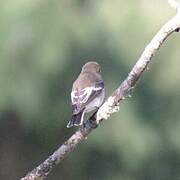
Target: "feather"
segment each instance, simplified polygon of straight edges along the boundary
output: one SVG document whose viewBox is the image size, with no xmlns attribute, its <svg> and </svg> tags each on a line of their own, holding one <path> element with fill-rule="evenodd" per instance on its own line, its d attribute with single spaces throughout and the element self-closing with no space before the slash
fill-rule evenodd
<svg viewBox="0 0 180 180">
<path fill-rule="evenodd" d="M 69 128 L 73 126 L 77 126 L 82 125 L 84 116 L 84 111 L 83 109 L 80 113 L 73 115 L 72 115 L 71 119 L 67 125 L 67 128 Z"/>
<path fill-rule="evenodd" d="M 79 113 L 79 112 L 84 108 L 92 101 L 101 94 L 104 89 L 104 84 L 102 81 L 97 83 L 93 86 L 87 87 L 79 91 L 77 90 L 73 90 L 71 93 L 72 109 L 72 113 L 75 114 Z"/>
<path fill-rule="evenodd" d="M 72 115 L 72 117 L 67 126 L 68 127 L 82 125 L 83 123 L 84 114 L 94 110 L 101 106 L 103 102 L 105 94 L 104 85 L 101 75 L 101 70 L 100 66 L 97 62 L 91 61 L 90 61 L 83 66 L 81 72 L 78 77 L 73 84 L 71 95 Z"/>
</svg>

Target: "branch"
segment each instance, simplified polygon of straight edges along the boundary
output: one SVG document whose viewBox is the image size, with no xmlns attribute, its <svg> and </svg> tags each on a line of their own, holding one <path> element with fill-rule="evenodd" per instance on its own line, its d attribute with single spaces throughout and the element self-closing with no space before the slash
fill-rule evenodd
<svg viewBox="0 0 180 180">
<path fill-rule="evenodd" d="M 103 121 L 104 119 L 108 119 L 111 114 L 118 111 L 119 104 L 125 97 L 129 92 L 135 85 L 142 74 L 146 70 L 148 65 L 152 59 L 152 58 L 169 35 L 175 31 L 179 30 L 180 26 L 180 14 L 178 10 L 178 13 L 163 26 L 146 47 L 144 51 L 139 59 L 126 78 L 121 84 L 105 102 L 93 116 L 87 121 L 85 125 L 78 130 L 66 141 L 50 156 L 48 158 L 32 171 L 30 172 L 23 178 L 20 180 L 40 180 L 45 179 L 54 167 L 58 164 L 66 157 L 67 157 L 70 152 L 72 152 L 75 147 L 84 140 L 85 140 L 89 133 L 97 127 L 99 123 Z M 179 4 L 174 0 L 168 0 L 171 6 L 179 10 Z"/>
</svg>

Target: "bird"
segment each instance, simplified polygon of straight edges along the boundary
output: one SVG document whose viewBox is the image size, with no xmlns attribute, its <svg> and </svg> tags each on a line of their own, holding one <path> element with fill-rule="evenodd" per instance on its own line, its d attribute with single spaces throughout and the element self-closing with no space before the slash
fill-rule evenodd
<svg viewBox="0 0 180 180">
<path fill-rule="evenodd" d="M 101 76 L 101 68 L 99 64 L 97 62 L 93 61 L 89 61 L 83 66 L 81 71 L 78 77 L 74 82 L 72 88 L 71 95 L 72 115 L 71 119 L 70 120 L 67 125 L 67 129 L 73 126 L 79 126 L 83 125 L 84 121 L 84 114 L 98 109 L 102 104 L 104 100 L 105 96 L 105 91 L 104 84 L 103 80 Z"/>
</svg>

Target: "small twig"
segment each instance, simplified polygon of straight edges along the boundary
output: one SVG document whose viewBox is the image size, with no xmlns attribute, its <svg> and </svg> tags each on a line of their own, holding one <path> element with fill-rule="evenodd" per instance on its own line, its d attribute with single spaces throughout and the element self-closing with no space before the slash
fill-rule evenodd
<svg viewBox="0 0 180 180">
<path fill-rule="evenodd" d="M 178 4 L 177 0 L 168 0 L 168 3 L 174 8 L 178 11 L 179 7 L 179 2 Z"/>
<path fill-rule="evenodd" d="M 134 86 L 144 71 L 146 70 L 149 63 L 162 44 L 170 34 L 180 28 L 180 13 L 177 13 L 177 15 L 167 22 L 154 37 L 150 43 L 148 44 L 140 58 L 135 65 L 127 77 L 121 84 L 99 109 L 95 116 L 92 117 L 96 119 L 97 125 L 102 121 L 110 116 L 110 115 L 118 110 L 118 105 L 125 97 Z M 62 145 L 50 156 L 42 163 L 32 171 L 20 180 L 38 180 L 45 179 L 55 166 L 61 162 L 77 145 L 85 139 L 88 135 L 96 126 L 90 124 L 93 121 L 89 121 L 75 133 Z M 173 0 L 168 0 L 172 7 L 179 8 L 179 5 L 177 5 L 177 1 Z"/>
</svg>

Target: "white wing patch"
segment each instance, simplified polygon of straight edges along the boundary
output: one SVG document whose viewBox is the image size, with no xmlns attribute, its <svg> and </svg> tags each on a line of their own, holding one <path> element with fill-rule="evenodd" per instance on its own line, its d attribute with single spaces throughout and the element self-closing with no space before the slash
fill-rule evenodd
<svg viewBox="0 0 180 180">
<path fill-rule="evenodd" d="M 92 87 L 87 87 L 83 89 L 79 92 L 77 90 L 73 90 L 71 93 L 71 98 L 72 104 L 77 104 L 78 102 L 81 103 L 86 103 L 88 100 L 93 91 L 97 91 L 102 89 L 102 87 L 94 87 L 90 86 Z"/>
<path fill-rule="evenodd" d="M 71 92 L 71 100 L 72 104 L 76 104 L 78 99 L 78 96 L 75 94 L 79 93 L 75 90 Z"/>
<path fill-rule="evenodd" d="M 82 92 L 84 93 L 79 96 L 80 102 L 81 103 L 86 103 L 90 96 L 92 92 L 93 88 L 91 87 L 87 87 L 82 90 Z"/>
</svg>

